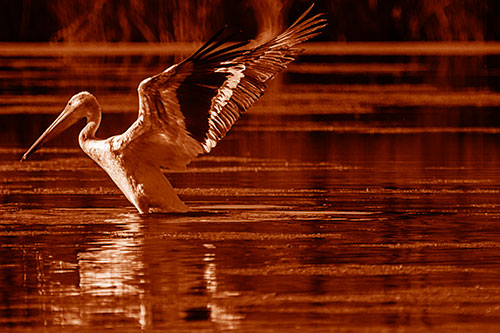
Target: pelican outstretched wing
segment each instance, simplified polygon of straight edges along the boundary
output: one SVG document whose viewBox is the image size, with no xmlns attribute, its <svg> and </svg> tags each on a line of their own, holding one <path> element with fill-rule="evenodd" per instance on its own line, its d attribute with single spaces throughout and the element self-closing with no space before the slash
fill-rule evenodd
<svg viewBox="0 0 500 333">
<path fill-rule="evenodd" d="M 321 29 L 327 24 L 322 13 L 306 19 L 312 5 L 284 32 L 268 42 L 250 50 L 240 49 L 249 42 L 227 43 L 233 36 L 221 38 L 224 29 L 219 32 L 190 57 L 158 74 L 142 81 L 138 89 L 140 107 L 138 120 L 125 133 L 116 140 L 116 145 L 126 150 L 132 150 L 143 158 L 165 167 L 176 168 L 188 164 L 197 154 L 209 152 L 248 108 L 263 94 L 267 82 L 286 67 L 303 50 L 294 46 L 319 34 Z"/>
</svg>

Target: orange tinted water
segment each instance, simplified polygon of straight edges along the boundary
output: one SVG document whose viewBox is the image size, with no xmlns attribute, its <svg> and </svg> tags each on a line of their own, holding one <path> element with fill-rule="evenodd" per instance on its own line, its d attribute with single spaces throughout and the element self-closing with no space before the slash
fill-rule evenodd
<svg viewBox="0 0 500 333">
<path fill-rule="evenodd" d="M 168 66 L 169 57 L 51 57 L 1 57 L 3 90 L 0 102 L 0 328 L 22 330 L 100 329 L 106 327 L 130 330 L 311 330 L 459 330 L 498 329 L 500 320 L 500 224 L 500 118 L 496 115 L 499 102 L 494 56 L 375 56 L 307 56 L 274 84 L 266 95 L 236 126 L 211 154 L 197 159 L 183 172 L 166 174 L 193 211 L 189 213 L 139 216 L 100 169 L 81 152 L 75 143 L 78 130 L 73 128 L 26 163 L 17 162 L 24 151 L 55 117 L 72 93 L 88 88 L 102 101 L 104 112 L 102 137 L 122 132 L 135 118 L 135 88 L 139 80 Z"/>
</svg>

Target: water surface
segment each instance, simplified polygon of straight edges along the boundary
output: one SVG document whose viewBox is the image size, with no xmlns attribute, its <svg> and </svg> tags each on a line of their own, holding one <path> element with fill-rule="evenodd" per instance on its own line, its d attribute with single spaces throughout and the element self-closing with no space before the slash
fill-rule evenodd
<svg viewBox="0 0 500 333">
<path fill-rule="evenodd" d="M 104 137 L 124 131 L 136 119 L 136 88 L 140 80 L 169 66 L 179 56 L 149 54 L 145 56 L 112 54 L 2 56 L 0 60 L 0 328 L 22 331 L 110 328 L 160 330 L 335 330 L 497 330 L 500 322 L 500 174 L 499 61 L 498 55 L 390 54 L 388 50 L 364 54 L 342 55 L 326 52 L 308 53 L 273 83 L 263 99 L 245 115 L 211 154 L 198 158 L 183 172 L 165 172 L 182 198 L 193 210 L 186 214 L 139 215 L 102 171 L 77 148 L 76 137 L 80 128 L 73 128 L 24 163 L 18 162 L 23 153 L 54 118 L 72 94 L 87 89 L 98 97 L 105 113 L 99 134 Z"/>
</svg>

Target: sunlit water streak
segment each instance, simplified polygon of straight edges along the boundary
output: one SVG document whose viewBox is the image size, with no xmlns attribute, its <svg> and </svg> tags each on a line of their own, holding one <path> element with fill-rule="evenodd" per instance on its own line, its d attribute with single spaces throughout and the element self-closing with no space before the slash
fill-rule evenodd
<svg viewBox="0 0 500 333">
<path fill-rule="evenodd" d="M 169 66 L 175 57 L 153 50 L 146 56 L 95 53 L 77 56 L 72 52 L 24 57 L 15 54 L 0 56 L 2 87 L 0 109 L 0 328 L 19 330 L 101 329 L 107 327 L 128 330 L 306 330 L 498 330 L 500 319 L 499 249 L 500 245 L 500 163 L 498 59 L 493 49 L 457 57 L 431 46 L 430 51 L 390 52 L 356 46 L 359 52 L 309 52 L 274 83 L 262 101 L 246 115 L 212 153 L 193 162 L 184 173 L 164 171 L 192 211 L 185 214 L 155 214 L 140 217 L 104 173 L 77 148 L 77 129 L 72 129 L 25 163 L 18 162 L 24 151 L 59 112 L 70 95 L 86 88 L 97 94 L 105 112 L 101 137 L 121 133 L 136 117 L 137 102 L 135 92 L 138 81 Z"/>
</svg>

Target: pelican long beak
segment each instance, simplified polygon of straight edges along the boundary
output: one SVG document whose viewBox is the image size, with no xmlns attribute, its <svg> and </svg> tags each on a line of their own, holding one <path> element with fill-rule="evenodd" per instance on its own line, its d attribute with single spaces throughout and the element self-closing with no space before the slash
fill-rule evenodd
<svg viewBox="0 0 500 333">
<path fill-rule="evenodd" d="M 21 161 L 25 161 L 29 156 L 43 146 L 47 142 L 58 135 L 71 126 L 77 122 L 81 117 L 78 117 L 76 110 L 76 108 L 68 104 L 65 108 L 57 118 L 34 143 L 26 152 L 22 157 Z"/>
</svg>

